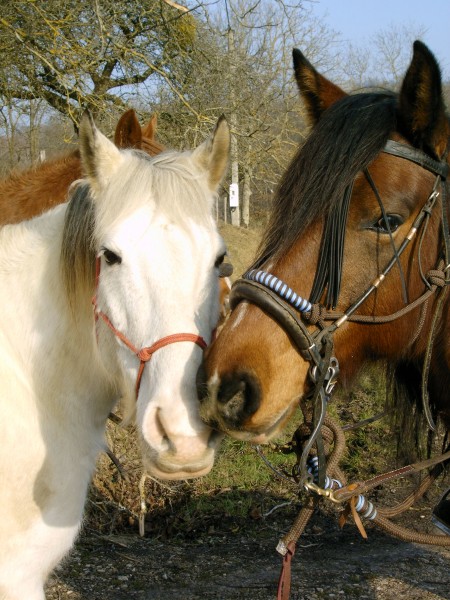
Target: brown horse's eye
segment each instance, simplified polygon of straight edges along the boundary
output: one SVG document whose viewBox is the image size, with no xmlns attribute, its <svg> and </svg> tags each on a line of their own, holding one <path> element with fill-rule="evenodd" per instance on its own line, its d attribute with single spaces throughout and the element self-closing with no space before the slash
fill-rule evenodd
<svg viewBox="0 0 450 600">
<path fill-rule="evenodd" d="M 122 258 L 117 254 L 110 250 L 105 248 L 103 252 L 103 255 L 107 264 L 110 265 L 119 264 L 122 262 Z"/>
<path fill-rule="evenodd" d="M 380 233 L 386 234 L 395 232 L 403 223 L 403 219 L 399 215 L 395 214 L 387 214 L 386 217 L 382 216 L 369 228 Z"/>
</svg>

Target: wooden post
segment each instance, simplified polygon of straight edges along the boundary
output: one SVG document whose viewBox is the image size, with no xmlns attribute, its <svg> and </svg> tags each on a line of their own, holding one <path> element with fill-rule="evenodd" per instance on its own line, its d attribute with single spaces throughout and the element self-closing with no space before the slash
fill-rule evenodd
<svg viewBox="0 0 450 600">
<path fill-rule="evenodd" d="M 235 67 L 234 56 L 235 50 L 234 37 L 234 33 L 230 26 L 228 30 L 228 52 L 230 59 L 230 102 L 232 109 L 230 116 L 231 136 L 230 154 L 231 164 L 231 185 L 239 186 L 238 142 L 236 134 L 237 126 L 237 116 L 234 109 L 235 101 Z M 231 223 L 235 226 L 240 226 L 240 211 L 239 200 L 236 206 L 231 206 Z M 237 197 L 239 198 L 239 193 Z"/>
</svg>

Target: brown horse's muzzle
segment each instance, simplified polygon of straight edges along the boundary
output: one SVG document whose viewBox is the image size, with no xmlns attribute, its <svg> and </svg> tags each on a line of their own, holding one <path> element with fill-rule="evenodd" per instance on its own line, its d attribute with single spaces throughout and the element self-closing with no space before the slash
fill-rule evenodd
<svg viewBox="0 0 450 600">
<path fill-rule="evenodd" d="M 220 377 L 216 376 L 211 377 L 207 382 L 205 368 L 203 364 L 198 371 L 197 380 L 198 395 L 201 403 L 200 410 L 201 419 L 212 428 L 227 432 L 243 429 L 250 418 L 259 409 L 261 394 L 257 379 L 252 375 L 243 371 L 233 371 Z"/>
</svg>

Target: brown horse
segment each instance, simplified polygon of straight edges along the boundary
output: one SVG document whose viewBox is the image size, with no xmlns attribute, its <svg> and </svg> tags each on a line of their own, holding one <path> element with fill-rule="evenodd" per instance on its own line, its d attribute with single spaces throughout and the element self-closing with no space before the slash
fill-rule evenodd
<svg viewBox="0 0 450 600">
<path fill-rule="evenodd" d="M 340 382 L 348 385 L 366 362 L 383 359 L 391 365 L 396 388 L 420 402 L 422 381 L 425 399 L 424 405 L 430 424 L 438 418 L 450 429 L 450 381 L 449 304 L 446 296 L 450 250 L 446 193 L 447 157 L 450 127 L 443 103 L 440 70 L 435 58 L 423 43 L 415 42 L 412 60 L 398 94 L 383 91 L 349 95 L 317 72 L 298 50 L 294 50 L 294 72 L 313 129 L 284 174 L 275 199 L 272 217 L 253 266 L 234 287 L 231 296 L 232 313 L 220 334 L 206 353 L 199 379 L 202 417 L 208 424 L 235 437 L 257 443 L 265 442 L 281 431 L 303 396 L 308 396 L 320 377 L 332 387 L 339 360 Z"/>
<path fill-rule="evenodd" d="M 7 178 L 0 182 L 0 224 L 9 224 L 24 221 L 40 214 L 50 208 L 66 201 L 68 189 L 73 182 L 82 177 L 79 150 L 69 153 L 44 162 L 28 170 L 14 172 Z M 115 144 L 120 148 L 133 148 L 140 149 L 153 156 L 162 152 L 163 146 L 155 139 L 156 123 L 156 116 L 152 117 L 148 124 L 142 130 L 134 110 L 130 109 L 122 115 L 117 125 L 114 138 Z"/>
</svg>

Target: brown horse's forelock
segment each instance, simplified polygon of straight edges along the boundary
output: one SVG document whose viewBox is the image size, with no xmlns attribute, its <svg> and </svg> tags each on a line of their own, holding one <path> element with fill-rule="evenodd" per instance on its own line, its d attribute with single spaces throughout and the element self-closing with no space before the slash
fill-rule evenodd
<svg viewBox="0 0 450 600">
<path fill-rule="evenodd" d="M 274 200 L 272 215 L 266 234 L 262 240 L 256 261 L 252 268 L 259 268 L 268 260 L 281 258 L 314 221 L 325 216 L 333 206 L 340 202 L 347 187 L 361 170 L 365 168 L 378 154 L 396 126 L 396 95 L 389 93 L 380 92 L 351 95 L 341 100 L 326 111 L 292 161 L 281 181 Z"/>
<path fill-rule="evenodd" d="M 91 201 L 89 185 L 83 181 L 75 185 L 68 204 L 65 217 L 61 251 L 61 260 L 62 278 L 71 307 L 74 308 L 76 296 L 80 290 L 93 290 L 95 263 L 95 251 L 93 242 L 94 222 L 95 214 L 93 202 Z"/>
<path fill-rule="evenodd" d="M 161 153 L 165 150 L 164 146 L 160 144 L 157 140 L 145 137 L 143 137 L 141 141 L 141 150 L 151 156 L 155 156 Z"/>
</svg>

